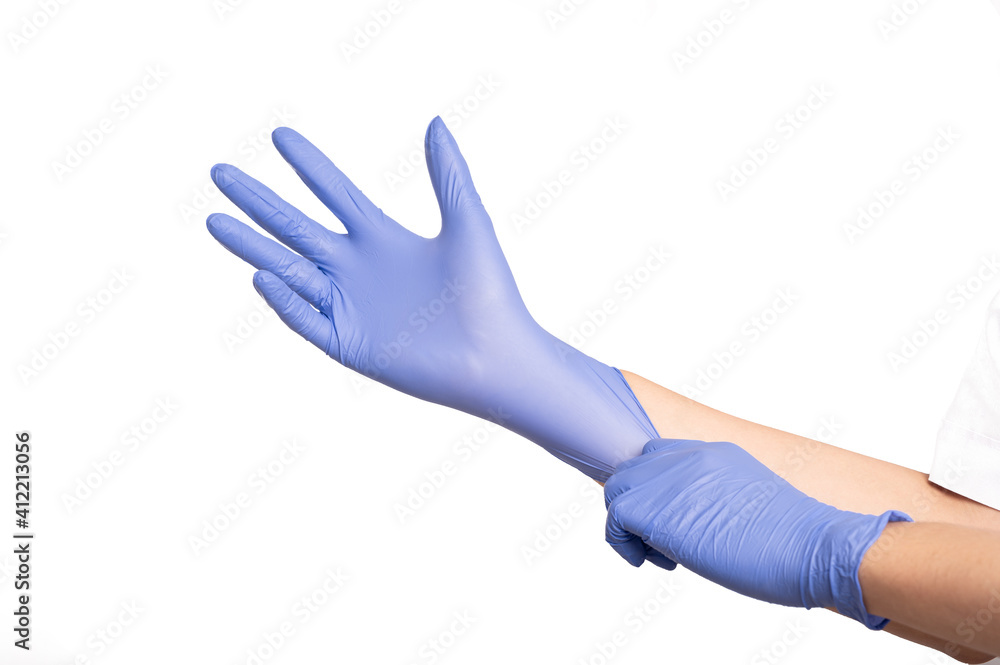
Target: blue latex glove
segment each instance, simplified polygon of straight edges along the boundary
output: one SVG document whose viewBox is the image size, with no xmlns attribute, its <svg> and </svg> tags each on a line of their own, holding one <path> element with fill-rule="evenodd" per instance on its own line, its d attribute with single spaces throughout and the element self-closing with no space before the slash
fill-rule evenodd
<svg viewBox="0 0 1000 665">
<path fill-rule="evenodd" d="M 658 439 L 647 443 L 641 456 L 622 464 L 604 486 L 607 509 L 606 541 L 624 558 L 637 567 L 647 558 L 659 564 L 665 556 L 704 577 L 737 592 L 772 603 L 805 608 L 831 607 L 873 629 L 881 629 L 888 621 L 866 612 L 857 573 L 863 557 L 890 521 L 913 521 L 905 514 L 891 509 L 878 517 L 839 510 L 803 494 L 742 449 L 732 443 Z"/>
<path fill-rule="evenodd" d="M 455 140 L 439 117 L 430 122 L 425 141 L 427 164 L 442 216 L 442 229 L 434 239 L 415 235 L 383 213 L 318 149 L 290 128 L 279 128 L 271 135 L 277 149 L 305 183 L 347 229 L 346 235 L 327 229 L 233 166 L 217 164 L 211 178 L 226 196 L 283 245 L 268 239 L 226 214 L 213 214 L 208 219 L 208 231 L 232 252 L 260 270 L 254 276 L 254 286 L 288 326 L 342 364 L 408 394 L 493 420 L 537 443 L 595 479 L 604 480 L 620 462 L 638 455 L 644 442 L 658 435 L 619 371 L 574 350 L 538 325 L 525 307 L 485 209 Z"/>
</svg>

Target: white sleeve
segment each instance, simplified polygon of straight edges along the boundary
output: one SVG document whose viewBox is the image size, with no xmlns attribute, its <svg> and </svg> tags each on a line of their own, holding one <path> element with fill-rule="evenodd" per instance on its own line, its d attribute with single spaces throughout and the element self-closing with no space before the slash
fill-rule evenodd
<svg viewBox="0 0 1000 665">
<path fill-rule="evenodd" d="M 950 490 L 996 509 L 1000 509 L 1000 294 L 989 305 L 985 330 L 980 338 L 973 358 L 965 373 L 954 400 L 945 417 L 938 433 L 934 460 L 930 474 L 931 481 Z"/>
</svg>

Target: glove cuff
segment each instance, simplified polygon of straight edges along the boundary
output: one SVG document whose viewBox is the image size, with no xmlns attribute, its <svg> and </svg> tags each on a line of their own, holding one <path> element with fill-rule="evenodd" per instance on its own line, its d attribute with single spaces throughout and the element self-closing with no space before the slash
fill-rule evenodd
<svg viewBox="0 0 1000 665">
<path fill-rule="evenodd" d="M 641 454 L 643 447 L 649 440 L 659 438 L 654 426 L 620 371 L 600 362 L 547 333 L 543 333 L 539 346 L 523 354 L 531 363 L 511 372 L 519 375 L 516 385 L 496 385 L 484 401 L 509 417 L 501 425 L 533 441 L 560 459 L 600 482 L 606 481 L 618 465 Z"/>
<path fill-rule="evenodd" d="M 839 529 L 833 529 L 833 537 L 841 541 L 840 545 L 834 545 L 836 554 L 832 559 L 829 574 L 833 605 L 840 614 L 855 619 L 872 630 L 882 630 L 890 619 L 871 614 L 865 608 L 860 582 L 858 576 L 861 563 L 865 555 L 878 539 L 889 522 L 905 521 L 910 522 L 914 521 L 907 514 L 894 510 L 889 510 L 879 516 L 852 514 L 854 518 L 865 518 L 865 524 L 859 527 L 856 523 L 852 524 L 848 534 Z"/>
</svg>

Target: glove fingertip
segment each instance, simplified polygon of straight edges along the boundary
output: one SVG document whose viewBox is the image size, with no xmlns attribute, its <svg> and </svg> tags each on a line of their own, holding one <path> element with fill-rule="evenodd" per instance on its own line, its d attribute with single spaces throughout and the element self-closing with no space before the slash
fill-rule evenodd
<svg viewBox="0 0 1000 665">
<path fill-rule="evenodd" d="M 284 126 L 279 126 L 273 130 L 271 134 L 272 142 L 277 148 L 283 143 L 302 138 L 300 134 L 291 128 Z"/>
<path fill-rule="evenodd" d="M 425 145 L 429 145 L 432 140 L 452 138 L 451 134 L 440 115 L 436 115 L 431 121 L 428 126 L 425 136 Z"/>
<path fill-rule="evenodd" d="M 608 517 L 606 521 L 605 540 L 619 555 L 635 567 L 641 566 L 646 557 L 646 547 L 642 540 L 622 526 L 618 520 L 617 515 L 619 506 L 614 506 L 609 509 Z"/>
<path fill-rule="evenodd" d="M 648 547 L 646 558 L 649 561 L 653 564 L 668 571 L 672 571 L 677 567 L 677 563 L 656 550 Z"/>
<path fill-rule="evenodd" d="M 677 439 L 659 438 L 648 441 L 643 447 L 642 454 L 646 454 L 656 452 L 668 448 L 681 446 L 687 444 L 702 444 L 703 442 L 695 440 L 683 439 Z"/>
<path fill-rule="evenodd" d="M 646 561 L 645 549 L 641 541 L 634 536 L 622 542 L 610 543 L 612 548 L 624 559 L 630 564 L 635 567 L 639 567 Z"/>
<path fill-rule="evenodd" d="M 664 443 L 665 439 L 652 439 L 646 443 L 643 447 L 641 454 L 648 454 L 655 451 Z"/>
<path fill-rule="evenodd" d="M 265 291 L 273 291 L 273 284 L 270 280 L 276 277 L 273 274 L 265 270 L 257 270 L 252 277 L 252 284 L 259 295 L 266 300 L 268 300 L 267 294 L 265 296 Z"/>
<path fill-rule="evenodd" d="M 228 164 L 222 163 L 218 163 L 213 165 L 210 171 L 210 176 L 213 181 L 220 189 L 225 187 L 233 182 L 231 171 L 234 167 Z"/>
<path fill-rule="evenodd" d="M 207 228 L 212 235 L 217 238 L 226 230 L 229 228 L 229 217 L 223 213 L 211 213 L 206 219 L 206 224 Z"/>
<path fill-rule="evenodd" d="M 442 179 L 449 175 L 453 177 L 462 169 L 455 170 L 461 160 L 461 156 L 457 148 L 457 144 L 440 116 L 436 116 L 428 126 L 425 136 L 425 156 L 430 174 L 436 190 L 440 191 L 443 184 Z M 453 193 L 457 193 L 457 188 L 452 188 Z"/>
</svg>

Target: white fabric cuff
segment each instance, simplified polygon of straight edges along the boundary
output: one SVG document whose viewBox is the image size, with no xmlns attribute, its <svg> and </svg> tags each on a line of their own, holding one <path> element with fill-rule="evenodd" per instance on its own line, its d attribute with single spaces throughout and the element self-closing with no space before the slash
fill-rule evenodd
<svg viewBox="0 0 1000 665">
<path fill-rule="evenodd" d="M 936 484 L 987 506 L 1000 510 L 1000 441 L 996 440 L 945 419 L 939 431 L 934 460 L 929 479 Z"/>
<path fill-rule="evenodd" d="M 954 399 L 938 432 L 935 456 L 930 475 L 932 482 L 981 503 L 1000 510 L 1000 295 L 989 304 L 986 326 Z"/>
</svg>

